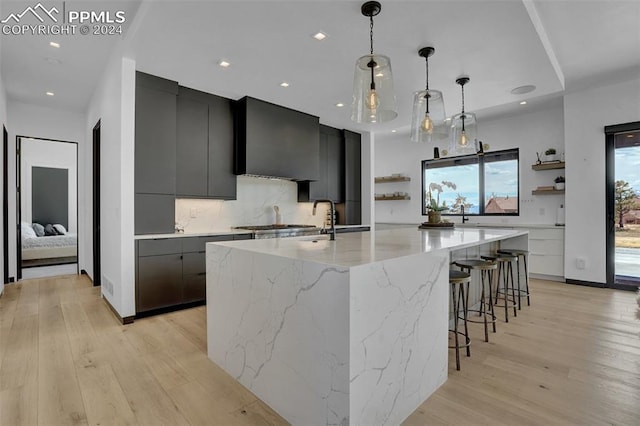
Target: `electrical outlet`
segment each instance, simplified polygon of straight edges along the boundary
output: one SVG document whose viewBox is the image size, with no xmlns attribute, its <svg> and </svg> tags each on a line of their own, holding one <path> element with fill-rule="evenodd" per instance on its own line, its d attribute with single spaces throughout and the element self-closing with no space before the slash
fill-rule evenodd
<svg viewBox="0 0 640 426">
<path fill-rule="evenodd" d="M 190 217 L 192 218 L 196 218 L 197 216 L 197 209 L 195 208 L 191 208 L 190 211 Z"/>
<path fill-rule="evenodd" d="M 546 212 L 546 210 L 543 206 L 542 208 L 539 208 L 539 215 L 544 216 Z"/>
<path fill-rule="evenodd" d="M 113 296 L 113 284 L 110 279 L 103 275 L 102 280 L 102 287 L 104 288 L 105 292 Z"/>
<path fill-rule="evenodd" d="M 576 258 L 576 268 L 580 270 L 584 270 L 586 267 L 586 260 L 583 258 Z"/>
</svg>

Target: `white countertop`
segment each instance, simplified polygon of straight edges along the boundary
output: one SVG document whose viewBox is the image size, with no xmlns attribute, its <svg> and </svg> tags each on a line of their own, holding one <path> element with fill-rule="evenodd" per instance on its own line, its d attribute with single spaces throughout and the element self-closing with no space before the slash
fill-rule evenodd
<svg viewBox="0 0 640 426">
<path fill-rule="evenodd" d="M 329 241 L 328 235 L 272 239 L 235 241 L 210 243 L 237 249 L 325 264 L 349 267 L 373 263 L 385 260 L 440 250 L 457 250 L 527 234 L 526 230 L 506 229 L 484 229 L 470 228 L 443 230 L 420 230 L 416 227 L 402 228 L 368 232 L 336 234 L 336 241 Z"/>
<path fill-rule="evenodd" d="M 222 230 L 205 232 L 195 233 L 179 233 L 159 234 L 139 235 L 135 235 L 134 238 L 135 240 L 156 239 L 173 238 L 192 237 L 221 236 L 226 235 L 249 234 L 253 232 L 249 230 L 245 230 L 235 229 L 233 230 Z"/>
<path fill-rule="evenodd" d="M 463 227 L 466 228 L 488 228 L 486 227 L 494 228 L 509 229 L 513 228 L 544 229 L 565 229 L 565 226 L 557 226 L 553 224 L 516 224 L 506 223 L 502 224 L 496 223 L 486 223 L 468 222 L 464 224 L 459 223 L 460 219 L 456 220 L 452 220 L 457 228 Z M 417 226 L 413 224 L 399 223 L 376 223 L 376 229 L 392 229 Z"/>
</svg>

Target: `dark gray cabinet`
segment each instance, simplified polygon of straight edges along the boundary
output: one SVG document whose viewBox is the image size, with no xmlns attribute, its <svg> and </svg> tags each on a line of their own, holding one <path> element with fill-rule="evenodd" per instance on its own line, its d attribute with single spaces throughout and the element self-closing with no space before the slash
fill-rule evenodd
<svg viewBox="0 0 640 426">
<path fill-rule="evenodd" d="M 236 199 L 236 177 L 233 172 L 233 118 L 231 100 L 180 86 L 177 105 L 177 138 L 176 161 L 176 196 L 182 197 L 229 199 Z"/>
<path fill-rule="evenodd" d="M 165 233 L 174 232 L 175 214 L 174 202 L 176 187 L 176 118 L 178 86 L 176 82 L 138 72 L 136 76 L 135 141 L 135 168 L 134 177 L 135 199 L 135 234 Z"/>
<path fill-rule="evenodd" d="M 195 237 L 182 237 L 141 240 L 136 241 L 136 313 L 140 314 L 161 309 L 176 309 L 206 300 L 206 243 L 216 241 L 227 241 L 253 238 L 251 234 L 230 235 Z"/>
<path fill-rule="evenodd" d="M 361 178 L 362 174 L 361 169 L 361 135 L 357 133 L 345 130 L 344 133 L 344 141 L 345 187 L 345 195 L 344 206 L 341 205 L 340 224 L 351 225 L 361 224 Z"/>
</svg>

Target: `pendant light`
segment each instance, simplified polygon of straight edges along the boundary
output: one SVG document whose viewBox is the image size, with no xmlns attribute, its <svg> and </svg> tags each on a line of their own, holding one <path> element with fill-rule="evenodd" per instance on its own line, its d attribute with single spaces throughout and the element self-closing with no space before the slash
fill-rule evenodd
<svg viewBox="0 0 640 426">
<path fill-rule="evenodd" d="M 476 148 L 475 143 L 477 139 L 477 123 L 475 114 L 467 112 L 465 112 L 464 95 L 464 86 L 470 81 L 469 77 L 459 77 L 455 82 L 461 86 L 462 102 L 462 112 L 452 117 L 451 132 L 451 151 L 461 155 L 464 154 L 472 154 L 476 152 Z"/>
<path fill-rule="evenodd" d="M 411 140 L 415 142 L 430 142 L 442 139 L 448 138 L 448 130 L 445 124 L 445 112 L 442 92 L 429 89 L 429 77 L 428 58 L 434 54 L 435 50 L 433 47 L 423 47 L 418 52 L 419 56 L 425 58 L 426 70 L 426 84 L 425 90 L 415 92 L 414 96 L 411 135 Z"/>
<path fill-rule="evenodd" d="M 381 9 L 381 4 L 376 1 L 368 1 L 361 5 L 361 13 L 370 18 L 370 54 L 361 57 L 357 60 L 354 77 L 353 102 L 351 119 L 358 123 L 378 123 L 392 120 L 397 116 L 397 112 L 390 59 L 386 56 L 374 54 L 373 45 L 373 17 L 379 14 Z"/>
</svg>

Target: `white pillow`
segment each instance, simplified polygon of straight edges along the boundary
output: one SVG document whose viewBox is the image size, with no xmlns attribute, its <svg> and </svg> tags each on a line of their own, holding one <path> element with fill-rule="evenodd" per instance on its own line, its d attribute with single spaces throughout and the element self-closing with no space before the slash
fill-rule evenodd
<svg viewBox="0 0 640 426">
<path fill-rule="evenodd" d="M 60 224 L 54 224 L 53 227 L 57 233 L 57 234 L 61 235 L 65 235 L 67 232 L 64 226 Z"/>
<path fill-rule="evenodd" d="M 27 223 L 22 222 L 21 225 L 21 233 L 23 238 L 37 238 L 37 236 L 31 225 Z"/>
</svg>

